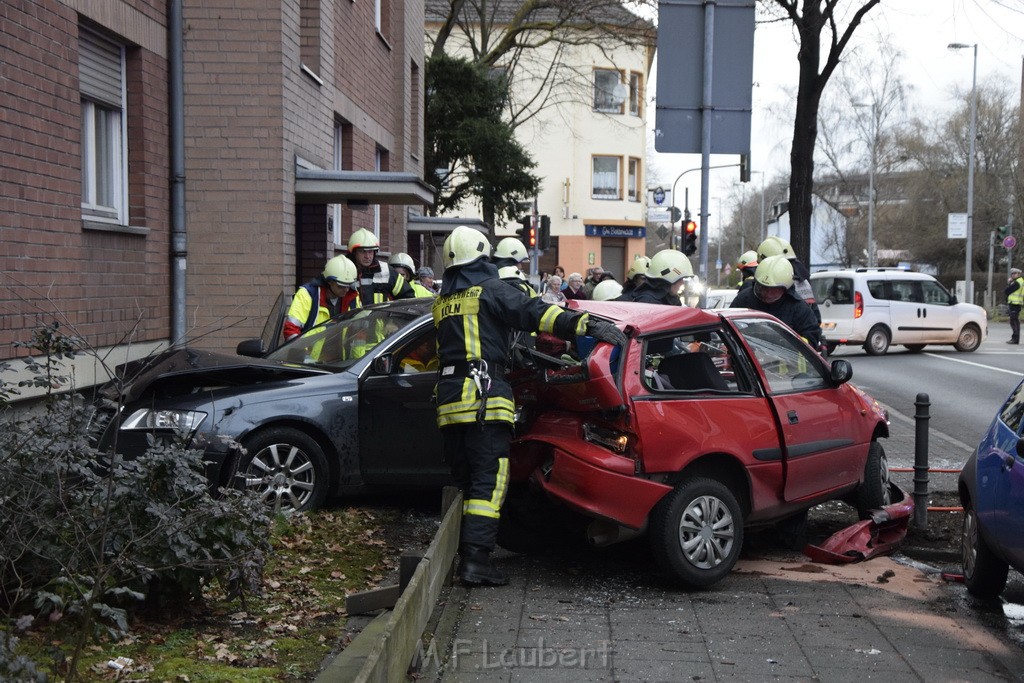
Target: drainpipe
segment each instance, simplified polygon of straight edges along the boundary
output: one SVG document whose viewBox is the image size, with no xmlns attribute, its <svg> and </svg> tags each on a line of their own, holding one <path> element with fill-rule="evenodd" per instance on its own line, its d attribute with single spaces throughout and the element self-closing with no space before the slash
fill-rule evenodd
<svg viewBox="0 0 1024 683">
<path fill-rule="evenodd" d="M 183 13 L 182 0 L 168 0 L 169 123 L 171 178 L 170 197 L 171 243 L 171 342 L 175 345 L 182 345 L 186 342 L 185 311 L 187 237 L 185 219 L 184 107 L 183 86 Z"/>
</svg>

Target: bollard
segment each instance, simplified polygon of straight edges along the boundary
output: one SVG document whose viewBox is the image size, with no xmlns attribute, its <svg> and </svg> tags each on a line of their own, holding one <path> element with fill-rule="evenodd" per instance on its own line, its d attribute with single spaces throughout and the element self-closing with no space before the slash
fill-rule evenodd
<svg viewBox="0 0 1024 683">
<path fill-rule="evenodd" d="M 914 514 L 914 526 L 927 530 L 928 522 L 927 518 L 929 469 L 928 432 L 929 411 L 930 403 L 928 393 L 918 393 L 916 399 L 915 426 L 916 430 L 915 435 L 914 489 L 913 496 L 915 505 Z"/>
</svg>

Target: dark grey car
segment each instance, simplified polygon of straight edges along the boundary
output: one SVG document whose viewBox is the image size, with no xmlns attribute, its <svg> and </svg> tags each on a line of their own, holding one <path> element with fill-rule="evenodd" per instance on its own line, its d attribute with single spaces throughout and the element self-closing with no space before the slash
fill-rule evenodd
<svg viewBox="0 0 1024 683">
<path fill-rule="evenodd" d="M 448 467 L 442 462 L 440 434 L 436 426 L 432 396 L 436 379 L 434 327 L 429 313 L 431 300 L 420 298 L 361 309 L 339 317 L 258 358 L 183 348 L 123 367 L 122 379 L 103 388 L 103 408 L 98 416 L 97 444 L 129 456 L 144 451 L 149 434 L 158 439 L 182 439 L 191 447 L 203 449 L 208 462 L 207 474 L 213 486 L 244 486 L 260 490 L 267 503 L 286 510 L 315 509 L 330 496 L 387 486 L 388 490 L 438 487 L 449 481 Z M 264 345 L 256 340 L 239 344 L 239 353 L 261 353 Z"/>
</svg>

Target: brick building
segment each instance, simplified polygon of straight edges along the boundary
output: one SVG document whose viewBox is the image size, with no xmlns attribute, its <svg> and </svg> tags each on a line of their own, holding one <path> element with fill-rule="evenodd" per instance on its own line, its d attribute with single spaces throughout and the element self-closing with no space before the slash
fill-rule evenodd
<svg viewBox="0 0 1024 683">
<path fill-rule="evenodd" d="M 5 0 L 0 16 L 0 197 L 3 219 L 0 229 L 0 359 L 23 354 L 10 343 L 27 340 L 38 325 L 56 319 L 97 348 L 117 348 L 114 358 L 135 357 L 174 341 L 201 341 L 203 347 L 231 349 L 242 339 L 258 336 L 275 297 L 318 274 L 325 261 L 343 250 L 352 231 L 365 227 L 379 234 L 383 251 L 414 251 L 418 241 L 407 237 L 406 218 L 431 201 L 431 188 L 422 181 L 423 1 L 382 0 L 372 3 L 326 0 L 171 0 Z M 88 383 L 91 370 L 79 369 L 78 384 Z M 175 146 L 183 152 L 175 174 Z"/>
</svg>

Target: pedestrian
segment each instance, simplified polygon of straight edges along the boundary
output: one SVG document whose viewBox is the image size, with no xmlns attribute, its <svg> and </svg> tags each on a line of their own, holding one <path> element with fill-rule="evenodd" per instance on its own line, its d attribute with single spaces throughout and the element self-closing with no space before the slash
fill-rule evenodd
<svg viewBox="0 0 1024 683">
<path fill-rule="evenodd" d="M 467 226 L 457 226 L 444 242 L 443 255 L 445 266 L 441 293 L 433 304 L 440 372 L 436 389 L 437 421 L 443 440 L 445 456 L 464 495 L 461 535 L 459 577 L 466 585 L 505 585 L 508 579 L 491 564 L 490 555 L 496 543 L 497 528 L 508 479 L 508 454 L 515 409 L 511 386 L 504 378 L 509 350 L 509 338 L 513 329 L 551 333 L 565 340 L 584 334 L 602 341 L 625 347 L 629 340 L 614 324 L 594 318 L 587 313 L 553 306 L 499 280 L 497 268 L 487 259 L 490 249 L 485 235 Z"/>
<path fill-rule="evenodd" d="M 416 279 L 420 284 L 434 295 L 438 293 L 438 288 L 434 279 L 434 272 L 430 266 L 421 266 L 416 272 Z"/>
<path fill-rule="evenodd" d="M 604 270 L 600 265 L 592 268 L 588 269 L 588 276 L 584 284 L 584 292 L 588 298 L 591 298 L 594 287 L 600 282 L 604 274 Z"/>
<path fill-rule="evenodd" d="M 816 350 L 821 351 L 823 347 L 820 326 L 808 303 L 793 290 L 794 277 L 792 263 L 782 254 L 760 259 L 754 275 L 753 285 L 740 291 L 731 304 L 730 308 L 748 308 L 769 313 L 779 319 L 807 341 Z"/>
<path fill-rule="evenodd" d="M 552 274 L 558 276 L 562 281 L 561 290 L 565 290 L 567 286 L 567 280 L 564 268 L 560 265 L 556 265 L 554 269 Z"/>
<path fill-rule="evenodd" d="M 1022 270 L 1018 268 L 1010 268 L 1008 282 L 1003 294 L 1006 294 L 1011 330 L 1011 339 L 1005 343 L 1012 344 L 1020 344 L 1020 313 L 1024 299 L 1024 277 L 1022 277 Z"/>
<path fill-rule="evenodd" d="M 377 257 L 379 250 L 379 242 L 375 234 L 365 228 L 354 232 L 348 243 L 349 258 L 356 264 L 359 279 L 358 288 L 362 305 L 368 305 L 396 299 L 414 298 L 415 294 L 404 276 L 389 268 L 387 264 L 379 261 Z"/>
<path fill-rule="evenodd" d="M 584 300 L 588 298 L 583 287 L 583 276 L 577 272 L 573 272 L 568 277 L 567 283 L 562 288 L 562 292 L 566 299 Z"/>
<path fill-rule="evenodd" d="M 809 280 L 810 272 L 806 265 L 798 259 L 793 248 L 789 242 L 777 236 L 769 236 L 759 246 L 757 250 L 757 259 L 758 263 L 769 256 L 780 255 L 789 260 L 794 272 L 794 281 L 793 285 L 795 294 L 804 300 L 810 306 L 819 326 L 821 321 L 821 315 Z"/>
<path fill-rule="evenodd" d="M 415 268 L 415 264 L 410 254 L 399 252 L 392 255 L 388 261 L 388 265 L 402 275 L 409 284 L 413 291 L 416 298 L 431 298 L 436 295 L 433 291 L 425 287 L 418 281 L 414 278 Z"/>
<path fill-rule="evenodd" d="M 685 279 L 693 276 L 692 266 L 687 256 L 678 250 L 667 249 L 658 252 L 652 257 L 646 276 L 646 281 L 631 291 L 625 291 L 615 300 L 682 306 L 682 302 L 678 294 L 678 289 L 685 283 Z"/>
<path fill-rule="evenodd" d="M 545 291 L 541 296 L 542 300 L 548 303 L 564 307 L 566 304 L 566 297 L 562 290 L 562 278 L 556 275 L 552 275 L 545 284 Z"/>
<path fill-rule="evenodd" d="M 327 262 L 321 275 L 300 287 L 293 297 L 283 327 L 283 336 L 287 342 L 315 326 L 328 320 L 339 313 L 361 306 L 356 288 L 357 271 L 355 266 L 345 255 L 338 255 Z"/>
</svg>

